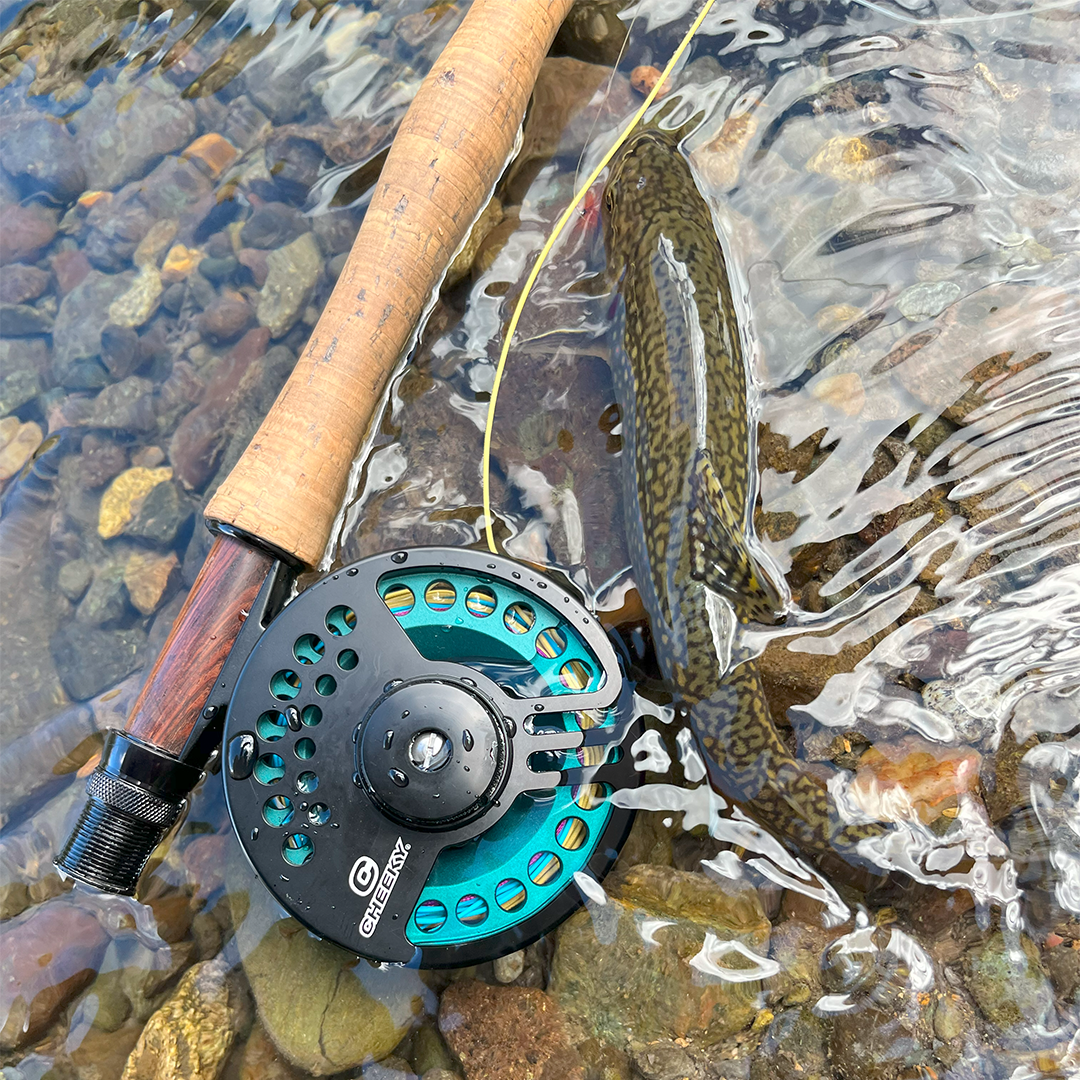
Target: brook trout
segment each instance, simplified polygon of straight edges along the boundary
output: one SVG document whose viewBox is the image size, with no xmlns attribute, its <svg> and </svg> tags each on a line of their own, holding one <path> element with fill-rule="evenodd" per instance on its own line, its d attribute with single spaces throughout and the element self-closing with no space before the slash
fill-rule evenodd
<svg viewBox="0 0 1080 1080">
<path fill-rule="evenodd" d="M 650 619 L 660 669 L 682 702 L 709 760 L 711 783 L 728 798 L 747 805 L 765 825 L 813 852 L 852 846 L 865 832 L 833 816 L 822 782 L 795 762 L 772 722 L 758 673 L 751 662 L 722 672 L 716 643 L 726 632 L 708 589 L 727 600 L 740 620 L 776 621 L 782 609 L 779 593 L 747 548 L 752 440 L 748 426 L 745 371 L 729 278 L 710 212 L 673 135 L 653 128 L 633 134 L 614 162 L 604 193 L 602 213 L 609 274 L 618 280 L 621 343 L 613 361 L 627 479 L 627 529 L 635 579 Z"/>
</svg>

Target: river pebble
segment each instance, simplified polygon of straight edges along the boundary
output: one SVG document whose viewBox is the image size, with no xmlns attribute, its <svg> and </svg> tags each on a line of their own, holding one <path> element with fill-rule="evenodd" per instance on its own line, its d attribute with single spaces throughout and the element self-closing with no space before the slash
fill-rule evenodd
<svg viewBox="0 0 1080 1080">
<path fill-rule="evenodd" d="M 72 122 L 87 175 L 101 188 L 114 189 L 145 174 L 152 165 L 164 155 L 180 149 L 192 140 L 197 131 L 195 111 L 191 103 L 180 98 L 176 88 L 165 77 L 157 76 L 134 86 L 121 79 L 111 86 L 100 86 L 85 107 L 76 113 Z"/>
<path fill-rule="evenodd" d="M 168 481 L 154 486 L 140 502 L 131 520 L 122 529 L 124 535 L 138 538 L 163 547 L 172 545 L 181 531 L 193 514 L 193 507 L 190 500 L 175 483 Z"/>
<path fill-rule="evenodd" d="M 175 585 L 179 576 L 179 561 L 174 551 L 163 555 L 135 552 L 128 559 L 124 567 L 123 582 L 132 605 L 143 615 L 150 615 L 159 607 L 170 585 Z"/>
<path fill-rule="evenodd" d="M 769 1023 L 759 1050 L 754 1056 L 750 1068 L 750 1080 L 807 1080 L 828 1075 L 827 1046 L 828 1027 L 826 1022 L 815 1014 L 811 1006 L 805 1005 L 778 1012 Z"/>
<path fill-rule="evenodd" d="M 62 298 L 83 281 L 92 268 L 88 259 L 81 249 L 61 249 L 51 257 L 50 264 L 56 281 L 58 295 Z"/>
<path fill-rule="evenodd" d="M 701 1038 L 712 1044 L 744 1028 L 756 1014 L 757 980 L 729 981 L 708 975 L 711 965 L 748 969 L 754 963 L 731 949 L 730 941 L 765 960 L 770 928 L 755 890 L 746 882 L 715 882 L 701 875 L 664 867 L 641 865 L 629 869 L 622 879 L 604 884 L 609 897 L 604 907 L 576 912 L 558 932 L 550 986 L 552 995 L 589 1033 L 618 1046 L 631 1036 L 642 1041 L 659 1038 Z M 697 957 L 695 967 L 686 962 Z"/>
<path fill-rule="evenodd" d="M 584 61 L 613 66 L 619 62 L 628 34 L 628 25 L 619 18 L 619 12 L 627 4 L 622 0 L 578 0 L 571 9 L 556 38 L 556 49 Z"/>
<path fill-rule="evenodd" d="M 245 958 L 244 967 L 264 1026 L 281 1052 L 293 1063 L 319 1077 L 354 1067 L 368 1060 L 384 1058 L 402 1040 L 420 1003 L 407 977 L 393 971 L 382 972 L 336 946 L 313 937 L 292 918 L 272 923 L 257 946 Z"/>
<path fill-rule="evenodd" d="M 176 990 L 147 1023 L 125 1066 L 121 1080 L 215 1080 L 221 1073 L 244 1012 L 240 997 L 243 991 L 228 979 L 229 963 L 223 958 L 194 965 L 185 975 Z"/>
<path fill-rule="evenodd" d="M 0 339 L 0 415 L 5 415 L 18 409 L 40 393 L 48 377 L 49 365 L 49 349 L 42 339 Z"/>
<path fill-rule="evenodd" d="M 65 623 L 54 634 L 50 642 L 50 650 L 64 689 L 73 701 L 86 700 L 114 685 L 141 667 L 145 659 L 146 633 L 140 629 L 116 630 L 89 629 L 84 625 Z"/>
<path fill-rule="evenodd" d="M 109 374 L 100 360 L 102 332 L 108 323 L 108 311 L 111 304 L 126 292 L 135 276 L 130 272 L 114 275 L 92 270 L 62 299 L 53 330 L 52 374 L 58 384 L 72 390 L 99 389 L 110 381 Z"/>
<path fill-rule="evenodd" d="M 163 289 L 160 273 L 153 263 L 147 263 L 141 268 L 128 290 L 110 305 L 108 314 L 111 323 L 121 327 L 139 327 L 146 323 L 152 316 L 158 307 Z"/>
<path fill-rule="evenodd" d="M 0 1032 L 0 1048 L 12 1049 L 32 1043 L 56 1017 L 65 1004 L 91 982 L 109 940 L 108 935 L 93 914 L 63 900 L 42 905 L 19 922 L 8 924 L 0 935 L 0 1016 L 4 1020 Z"/>
<path fill-rule="evenodd" d="M 60 590 L 66 597 L 74 603 L 78 602 L 86 592 L 94 576 L 94 569 L 91 563 L 85 559 L 79 558 L 63 564 L 60 568 L 57 575 L 57 583 Z"/>
<path fill-rule="evenodd" d="M 225 295 L 213 301 L 200 316 L 198 324 L 200 332 L 211 341 L 223 343 L 235 340 L 248 328 L 254 319 L 255 313 L 246 300 L 239 296 Z M 233 259 L 234 267 L 239 264 Z"/>
<path fill-rule="evenodd" d="M 6 268 L 0 278 L 0 302 L 6 305 L 18 305 L 37 298 L 43 293 L 50 281 L 50 274 L 36 267 L 20 264 L 14 264 Z M 5 334 L 9 332 L 6 325 L 4 329 Z"/>
<path fill-rule="evenodd" d="M 934 318 L 960 297 L 962 291 L 959 285 L 951 281 L 923 282 L 907 287 L 897 298 L 896 305 L 901 314 L 909 321 L 916 322 Z"/>
<path fill-rule="evenodd" d="M 81 443 L 80 476 L 86 487 L 91 489 L 99 487 L 120 474 L 128 466 L 128 454 L 126 449 L 113 438 L 92 431 L 84 436 Z"/>
<path fill-rule="evenodd" d="M 215 179 L 235 160 L 239 152 L 228 139 L 216 132 L 210 132 L 196 138 L 182 153 L 181 157 L 199 162 L 210 178 Z"/>
<path fill-rule="evenodd" d="M 151 380 L 137 376 L 130 376 L 101 390 L 94 402 L 90 423 L 95 427 L 124 431 L 147 432 L 155 429 L 154 385 Z"/>
<path fill-rule="evenodd" d="M 1005 1033 L 1013 1029 L 1020 1038 L 1030 1038 L 1031 1029 L 1051 1031 L 1058 1027 L 1053 989 L 1041 965 L 1039 950 L 1026 935 L 1016 935 L 1010 943 L 1000 931 L 991 935 L 984 944 L 964 954 L 963 961 L 965 983 L 983 1015 Z"/>
<path fill-rule="evenodd" d="M 43 437 L 43 433 L 39 425 L 31 421 L 20 423 L 16 417 L 8 417 L 0 423 L 4 425 L 0 430 L 0 485 L 18 473 L 41 444 Z"/>
<path fill-rule="evenodd" d="M 13 337 L 46 334 L 51 331 L 53 324 L 53 314 L 34 306 L 22 304 L 14 305 L 0 305 L 0 325 L 3 325 L 5 333 Z"/>
<path fill-rule="evenodd" d="M 112 560 L 96 567 L 91 585 L 76 608 L 76 618 L 82 624 L 95 627 L 115 625 L 126 613 L 126 599 L 123 588 L 124 576 L 124 564 L 122 560 Z"/>
<path fill-rule="evenodd" d="M 76 148 L 76 142 L 63 122 L 36 112 L 24 112 L 5 118 L 3 156 L 4 169 L 12 176 L 25 178 L 30 187 L 49 192 L 62 200 L 74 197 L 84 189 L 85 174 Z"/>
<path fill-rule="evenodd" d="M 57 216 L 55 212 L 35 203 L 27 205 L 8 204 L 0 207 L 0 264 L 5 266 L 14 263 L 33 262 L 57 233 Z"/>
<path fill-rule="evenodd" d="M 322 268 L 322 256 L 313 233 L 308 232 L 289 244 L 272 252 L 268 258 L 268 273 L 266 282 L 259 295 L 257 314 L 260 325 L 268 329 L 272 338 L 282 338 L 295 324 L 311 299 Z"/>
<path fill-rule="evenodd" d="M 568 1030 L 566 1017 L 555 1001 L 541 990 L 516 987 L 493 987 L 476 981 L 464 980 L 453 984 L 443 992 L 439 1012 L 439 1028 L 452 1052 L 460 1060 L 469 1080 L 502 1080 L 513 1076 L 558 1077 L 567 1080 L 585 1080 L 584 1066 Z"/>
<path fill-rule="evenodd" d="M 240 241 L 245 248 L 262 249 L 273 249 L 281 247 L 297 239 L 305 233 L 309 227 L 301 213 L 294 208 L 285 204 L 270 202 L 257 207 L 243 225 L 240 231 Z"/>
</svg>

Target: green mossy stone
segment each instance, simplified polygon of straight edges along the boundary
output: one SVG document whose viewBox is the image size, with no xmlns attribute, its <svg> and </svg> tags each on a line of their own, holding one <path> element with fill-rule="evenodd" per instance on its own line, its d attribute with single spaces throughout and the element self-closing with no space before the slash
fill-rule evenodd
<svg viewBox="0 0 1080 1080">
<path fill-rule="evenodd" d="M 1021 1024 L 1041 1026 L 1051 1030 L 1057 1026 L 1053 989 L 1041 966 L 1039 950 L 1028 938 L 1021 936 L 1011 945 L 999 931 L 992 935 L 981 947 L 966 954 L 963 961 L 963 970 L 967 987 L 983 1015 L 1000 1029 L 1008 1029 Z"/>
<path fill-rule="evenodd" d="M 334 945 L 311 936 L 294 918 L 274 922 L 243 963 L 264 1025 L 279 1050 L 295 1064 L 317 1076 L 332 1074 L 384 1058 L 395 1048 L 407 1032 L 422 1004 L 414 972 L 381 970 Z"/>
<path fill-rule="evenodd" d="M 617 881 L 608 883 L 609 902 L 594 912 L 579 911 L 559 931 L 549 992 L 589 1034 L 619 1047 L 630 1040 L 693 1038 L 709 1046 L 745 1028 L 755 1016 L 758 981 L 739 983 L 713 977 L 689 963 L 704 949 L 707 935 L 740 941 L 759 956 L 767 956 L 770 926 L 754 888 L 744 882 L 715 882 L 702 875 L 660 866 L 634 866 Z M 718 962 L 732 967 L 751 966 L 743 957 L 730 952 Z"/>
</svg>

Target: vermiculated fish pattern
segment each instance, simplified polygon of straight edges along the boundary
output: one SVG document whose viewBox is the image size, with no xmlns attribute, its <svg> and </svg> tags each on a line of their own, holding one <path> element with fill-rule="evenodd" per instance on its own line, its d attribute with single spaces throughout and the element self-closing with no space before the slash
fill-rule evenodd
<svg viewBox="0 0 1080 1080">
<path fill-rule="evenodd" d="M 627 529 L 635 578 L 650 620 L 661 671 L 680 698 L 709 757 L 712 783 L 726 796 L 749 806 L 764 825 L 815 851 L 849 848 L 879 827 L 845 826 L 832 811 L 822 782 L 795 761 L 776 731 L 755 666 L 745 662 L 726 674 L 720 670 L 707 589 L 729 601 L 740 620 L 775 621 L 783 608 L 779 594 L 746 545 L 752 440 L 748 425 L 745 369 L 728 275 L 710 211 L 672 134 L 650 127 L 632 135 L 613 163 L 602 201 L 608 272 L 617 281 L 620 300 L 613 376 L 620 410 L 627 483 Z"/>
</svg>

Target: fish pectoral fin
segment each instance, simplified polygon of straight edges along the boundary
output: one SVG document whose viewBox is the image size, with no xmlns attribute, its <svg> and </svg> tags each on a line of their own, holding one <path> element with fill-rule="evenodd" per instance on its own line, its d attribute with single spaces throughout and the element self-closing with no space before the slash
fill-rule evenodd
<svg viewBox="0 0 1080 1080">
<path fill-rule="evenodd" d="M 736 515 L 721 486 L 707 451 L 699 451 L 694 470 L 694 494 L 690 520 L 693 577 L 730 601 L 740 616 L 770 623 L 777 621 L 783 607 L 779 591 L 747 547 L 742 522 Z"/>
</svg>

